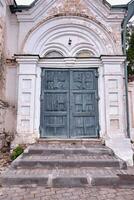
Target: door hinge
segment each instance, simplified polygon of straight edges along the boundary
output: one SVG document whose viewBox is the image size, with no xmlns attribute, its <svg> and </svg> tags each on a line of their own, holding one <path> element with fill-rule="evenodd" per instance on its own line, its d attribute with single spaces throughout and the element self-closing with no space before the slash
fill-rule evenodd
<svg viewBox="0 0 134 200">
<path fill-rule="evenodd" d="M 43 101 L 44 99 L 44 95 L 42 93 L 40 96 L 40 101 Z"/>
<path fill-rule="evenodd" d="M 98 134 L 100 131 L 100 126 L 99 124 L 96 128 L 96 133 Z"/>
<path fill-rule="evenodd" d="M 95 77 L 98 78 L 99 76 L 99 74 L 97 70 L 95 73 Z"/>
<path fill-rule="evenodd" d="M 39 126 L 39 131 L 41 135 L 41 126 Z"/>
<path fill-rule="evenodd" d="M 43 130 L 41 126 L 39 128 L 40 135 L 42 138 L 43 134 Z"/>
<path fill-rule="evenodd" d="M 42 79 L 45 75 L 45 70 L 43 68 L 41 75 Z"/>
<path fill-rule="evenodd" d="M 95 96 L 95 98 L 98 102 L 100 99 L 100 98 L 97 93 Z"/>
</svg>

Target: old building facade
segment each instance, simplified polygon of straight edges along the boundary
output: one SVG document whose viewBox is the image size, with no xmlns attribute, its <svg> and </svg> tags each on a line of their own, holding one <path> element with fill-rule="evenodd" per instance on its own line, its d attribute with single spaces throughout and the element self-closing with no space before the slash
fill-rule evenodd
<svg viewBox="0 0 134 200">
<path fill-rule="evenodd" d="M 67 0 L 37 0 L 30 7 L 18 6 L 12 1 L 6 1 L 6 21 L 7 19 L 5 53 L 6 61 L 6 87 L 5 92 L 6 100 L 12 107 L 11 111 L 7 118 L 9 123 L 7 128 L 15 132 L 15 138 L 12 145 L 23 143 L 34 143 L 38 138 L 69 139 L 81 139 L 102 138 L 108 146 L 114 150 L 116 154 L 131 164 L 133 155 L 130 140 L 127 133 L 126 96 L 124 74 L 125 62 L 126 58 L 123 54 L 122 47 L 122 34 L 121 25 L 126 13 L 125 9 L 120 7 L 112 8 L 106 1 L 100 0 L 75 0 L 71 1 Z"/>
</svg>

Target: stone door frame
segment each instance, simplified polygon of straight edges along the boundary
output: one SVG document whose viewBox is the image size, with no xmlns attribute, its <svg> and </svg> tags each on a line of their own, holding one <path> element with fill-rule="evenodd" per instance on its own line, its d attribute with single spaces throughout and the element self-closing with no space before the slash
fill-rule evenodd
<svg viewBox="0 0 134 200">
<path fill-rule="evenodd" d="M 73 58 L 51 59 L 41 59 L 37 56 L 28 56 L 17 56 L 18 68 L 18 79 L 19 83 L 18 90 L 18 103 L 17 126 L 17 130 L 18 136 L 22 136 L 22 140 L 31 142 L 40 137 L 39 131 L 40 121 L 40 105 L 41 83 L 41 68 L 58 68 L 98 68 L 98 85 L 99 107 L 99 115 L 100 133 L 100 137 L 113 137 L 117 135 L 123 137 L 125 136 L 124 118 L 125 114 L 125 109 L 123 110 L 124 105 L 124 101 L 121 97 L 118 102 L 116 102 L 119 111 L 119 115 L 111 115 L 111 109 L 109 103 L 110 103 L 109 94 L 115 93 L 119 96 L 123 96 L 124 91 L 121 89 L 123 86 L 123 80 L 122 63 L 125 58 L 121 56 L 119 57 L 111 56 L 109 57 L 103 56 L 100 58 L 79 59 Z M 119 88 L 113 90 L 108 88 L 109 82 L 111 84 L 113 83 L 113 88 L 118 83 Z M 116 127 L 111 128 L 110 121 L 112 119 Z M 115 107 L 113 104 L 113 110 Z M 118 121 L 118 125 L 117 123 L 116 119 Z M 110 81 L 113 81 L 112 83 Z"/>
</svg>

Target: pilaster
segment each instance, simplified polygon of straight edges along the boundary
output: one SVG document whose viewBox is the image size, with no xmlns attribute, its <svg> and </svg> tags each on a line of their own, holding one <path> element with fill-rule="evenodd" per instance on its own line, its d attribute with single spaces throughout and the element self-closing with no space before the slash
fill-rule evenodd
<svg viewBox="0 0 134 200">
<path fill-rule="evenodd" d="M 36 107 L 35 103 L 36 89 L 37 70 L 38 56 L 17 56 L 18 68 L 18 103 L 17 108 L 18 106 L 17 113 L 17 138 L 19 139 L 19 143 L 30 143 L 35 140 L 36 136 L 34 133 L 34 122 Z"/>
<path fill-rule="evenodd" d="M 106 122 L 107 136 L 112 137 L 119 135 L 121 136 L 119 137 L 125 137 L 125 131 L 126 129 L 124 121 L 125 121 L 125 109 L 124 105 L 125 99 L 125 94 L 124 75 L 124 65 L 125 57 L 123 56 L 103 56 L 101 57 L 103 68 L 104 88 L 105 107 L 106 111 Z"/>
<path fill-rule="evenodd" d="M 105 138 L 106 144 L 109 147 L 113 149 L 117 156 L 118 156 L 124 160 L 130 165 L 133 165 L 133 153 L 130 140 L 127 136 L 126 119 L 126 108 L 125 101 L 126 103 L 125 94 L 125 88 L 124 69 L 125 65 L 124 67 L 125 56 L 103 56 L 101 57 L 103 68 L 104 68 L 103 72 L 104 80 L 104 92 L 106 116 L 106 129 L 107 137 Z"/>
</svg>

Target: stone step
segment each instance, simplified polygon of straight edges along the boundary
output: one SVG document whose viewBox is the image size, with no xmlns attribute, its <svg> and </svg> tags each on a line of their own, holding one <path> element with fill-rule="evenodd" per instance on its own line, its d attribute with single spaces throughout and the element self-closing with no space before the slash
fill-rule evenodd
<svg viewBox="0 0 134 200">
<path fill-rule="evenodd" d="M 46 187 L 79 187 L 83 187 L 88 185 L 88 182 L 86 177 L 56 177 L 52 179 L 52 178 L 42 174 L 41 176 L 37 175 L 35 176 L 36 175 L 27 176 L 21 175 L 6 177 L 2 177 L 0 181 L 0 184 L 4 186 L 19 185 L 27 185 L 29 186 L 34 185 Z"/>
<path fill-rule="evenodd" d="M 49 144 L 45 143 L 47 144 L 40 144 L 30 145 L 28 149 L 44 149 L 42 148 L 47 149 L 63 149 L 61 150 L 66 149 L 77 149 L 75 150 L 80 149 L 97 149 L 95 150 L 100 149 L 110 149 L 106 147 L 107 146 L 101 145 L 99 145 L 95 144 L 97 145 L 83 144 L 84 145 L 78 144 L 67 143 L 65 144 L 63 143 L 59 144 L 61 143 L 57 144 L 58 143 Z"/>
<path fill-rule="evenodd" d="M 52 144 L 56 145 L 57 144 L 62 145 L 60 144 L 64 145 L 62 144 L 67 145 L 88 145 L 93 146 L 95 145 L 102 146 L 102 145 L 104 142 L 100 139 L 75 139 L 77 138 L 71 139 L 55 139 L 57 138 L 53 139 L 41 138 L 37 140 L 37 143 L 40 144 L 49 144 L 54 145 Z"/>
<path fill-rule="evenodd" d="M 61 148 L 57 147 L 60 145 L 45 145 L 37 144 L 30 146 L 25 150 L 24 154 L 15 160 L 12 164 L 12 166 L 16 168 L 19 167 L 24 168 L 28 167 L 33 168 L 40 166 L 40 168 L 46 168 L 65 167 L 72 167 L 70 168 L 81 167 L 119 167 L 123 169 L 127 169 L 125 168 L 127 167 L 125 162 L 115 157 L 114 153 L 108 148 L 104 146 L 99 147 L 93 146 L 95 147 L 86 147 L 83 145 L 77 146 L 77 148 L 74 148 L 74 146 L 65 146 L 65 145 L 61 143 Z"/>
<path fill-rule="evenodd" d="M 109 156 L 87 156 L 76 156 L 70 155 L 72 156 L 59 155 L 61 156 L 54 155 L 56 156 L 47 156 L 49 157 L 41 156 L 30 156 L 24 157 L 26 156 L 16 159 L 12 164 L 12 166 L 15 168 L 34 168 L 38 167 L 43 168 L 45 167 L 46 168 L 65 167 L 63 168 L 70 167 L 72 168 L 79 167 L 118 167 L 122 169 L 126 169 L 126 164 L 125 162 L 115 158 L 113 158 Z"/>
<path fill-rule="evenodd" d="M 89 160 L 87 161 L 93 160 L 97 161 L 99 160 L 106 161 L 110 160 L 115 161 L 121 161 L 121 160 L 116 158 L 116 157 L 109 155 L 91 155 L 75 154 L 68 154 L 70 155 L 62 154 L 53 154 L 49 155 L 39 154 L 24 154 L 21 156 L 21 160 L 38 161 L 38 160 L 43 161 L 55 161 L 59 160 L 64 161 L 85 161 Z"/>
<path fill-rule="evenodd" d="M 110 176 L 103 175 L 105 176 L 99 176 L 95 175 L 90 178 L 90 184 L 93 186 L 115 186 L 113 185 L 120 186 L 133 186 L 134 188 L 134 175 L 131 174 L 127 175 L 129 174 L 124 175 L 122 174 L 119 174 Z"/>
<path fill-rule="evenodd" d="M 13 161 L 10 168 L 6 172 L 1 175 L 0 182 L 3 185 L 29 185 L 27 186 L 36 185 L 41 185 L 47 187 L 80 187 L 103 186 L 124 185 L 126 184 L 134 186 L 133 180 L 132 173 L 128 174 L 126 169 L 127 169 L 126 163 L 115 156 L 113 152 L 108 148 L 104 146 L 99 144 L 91 145 L 86 143 L 82 144 L 76 143 L 69 143 L 51 143 L 53 144 L 45 143 L 37 143 L 28 147 L 23 154 Z"/>
<path fill-rule="evenodd" d="M 32 146 L 24 152 L 25 157 L 26 156 L 30 154 L 33 155 L 33 154 L 42 155 L 48 155 L 50 156 L 54 154 L 63 154 L 67 155 L 76 154 L 80 154 L 84 156 L 89 155 L 109 155 L 113 156 L 114 154 L 112 150 L 107 148 L 101 148 L 103 147 L 99 148 L 95 147 L 91 148 L 62 148 L 54 147 L 56 148 L 48 147 L 47 148 L 43 146 L 33 146 L 32 148 Z"/>
<path fill-rule="evenodd" d="M 73 169 L 67 168 L 69 169 L 61 169 L 51 170 L 46 169 L 24 170 L 25 169 L 17 170 L 11 169 L 0 177 L 0 184 L 3 185 L 33 185 L 48 187 L 75 187 L 96 186 L 116 186 L 129 185 L 134 186 L 134 175 L 130 174 L 127 174 L 126 171 L 116 169 L 112 169 L 108 168 L 104 170 L 103 168 L 99 169 L 100 170 L 93 168 L 86 168 L 78 169 L 80 168 Z"/>
<path fill-rule="evenodd" d="M 18 175 L 11 175 L 1 176 L 0 179 L 0 185 L 4 186 L 19 185 L 29 185 L 27 186 L 32 185 L 43 186 L 47 186 L 48 178 L 48 176 L 47 175 L 43 175 L 43 174 L 39 176 L 40 175 L 25 175 L 22 174 Z"/>
</svg>

